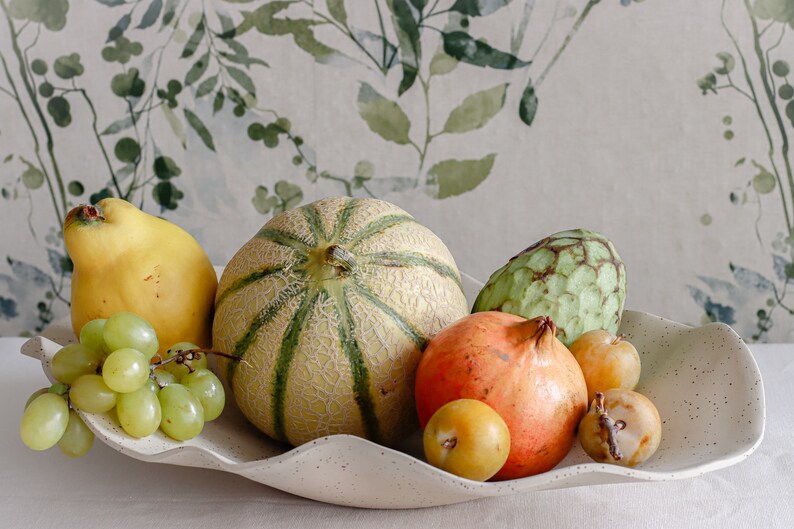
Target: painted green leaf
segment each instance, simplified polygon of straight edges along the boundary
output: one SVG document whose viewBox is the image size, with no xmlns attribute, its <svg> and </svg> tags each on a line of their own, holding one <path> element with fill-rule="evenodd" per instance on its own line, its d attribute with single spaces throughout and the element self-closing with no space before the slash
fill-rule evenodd
<svg viewBox="0 0 794 529">
<path fill-rule="evenodd" d="M 37 23 L 43 23 L 46 28 L 51 31 L 60 31 L 66 24 L 66 16 L 69 8 L 69 4 L 68 0 L 12 0 L 8 3 L 7 14 L 14 18 L 22 19 Z"/>
<path fill-rule="evenodd" d="M 139 70 L 136 68 L 131 68 L 127 71 L 114 75 L 111 81 L 111 89 L 113 93 L 119 97 L 125 98 L 130 96 L 135 97 L 140 97 L 145 92 L 145 81 L 139 77 Z"/>
<path fill-rule="evenodd" d="M 282 201 L 283 209 L 286 210 L 293 208 L 301 203 L 303 197 L 303 193 L 300 187 L 285 180 L 280 180 L 275 185 L 274 192 Z"/>
<path fill-rule="evenodd" d="M 788 62 L 784 60 L 776 60 L 772 65 L 771 69 L 773 73 L 777 76 L 782 77 L 786 77 L 790 71 L 790 67 Z"/>
<path fill-rule="evenodd" d="M 212 135 L 198 116 L 190 110 L 185 108 L 184 113 L 189 125 L 193 128 L 207 148 L 215 152 L 215 147 Z"/>
<path fill-rule="evenodd" d="M 112 191 L 108 188 L 103 188 L 97 192 L 90 195 L 89 201 L 91 204 L 95 204 L 105 198 L 113 197 Z"/>
<path fill-rule="evenodd" d="M 206 71 L 209 63 L 210 54 L 208 50 L 193 64 L 186 74 L 184 81 L 184 85 L 188 86 L 199 80 Z"/>
<path fill-rule="evenodd" d="M 303 27 L 293 32 L 293 39 L 296 45 L 314 57 L 315 61 L 321 64 L 336 65 L 342 66 L 355 63 L 349 57 L 337 50 L 317 40 L 311 27 Z"/>
<path fill-rule="evenodd" d="M 70 105 L 67 99 L 61 96 L 57 96 L 50 99 L 47 104 L 47 111 L 59 127 L 66 127 L 70 124 L 72 119 L 70 111 Z"/>
<path fill-rule="evenodd" d="M 108 127 L 101 132 L 100 135 L 112 135 L 116 134 L 133 126 L 133 124 L 139 120 L 144 110 L 134 112 L 134 120 L 132 116 L 127 116 L 111 123 Z"/>
<path fill-rule="evenodd" d="M 240 35 L 253 28 L 263 34 L 276 36 L 291 35 L 296 45 L 314 57 L 317 62 L 323 64 L 347 64 L 353 62 L 349 57 L 319 41 L 315 37 L 313 30 L 318 21 L 309 19 L 278 17 L 276 15 L 292 6 L 295 2 L 278 0 L 269 2 L 261 6 L 252 12 L 245 12 L 243 21 L 235 30 L 235 35 Z"/>
<path fill-rule="evenodd" d="M 175 210 L 178 206 L 178 201 L 182 199 L 184 196 L 183 192 L 176 187 L 169 179 L 158 183 L 153 187 L 152 192 L 153 197 L 156 203 L 164 209 Z"/>
<path fill-rule="evenodd" d="M 182 51 L 181 57 L 186 58 L 191 57 L 196 51 L 205 34 L 205 26 L 204 19 L 202 18 L 191 35 Z"/>
<path fill-rule="evenodd" d="M 428 173 L 428 183 L 437 186 L 436 198 L 442 199 L 462 194 L 474 189 L 488 177 L 495 161 L 496 154 L 491 154 L 480 160 L 447 160 L 439 162 L 432 166 Z"/>
<path fill-rule="evenodd" d="M 219 90 L 216 95 L 213 101 L 213 115 L 220 111 L 223 107 L 225 100 L 225 96 L 223 92 Z"/>
<path fill-rule="evenodd" d="M 161 105 L 160 107 L 169 125 L 177 138 L 185 149 L 187 147 L 187 141 L 186 133 L 182 123 L 171 108 L 167 105 Z"/>
<path fill-rule="evenodd" d="M 519 106 L 519 118 L 528 126 L 530 127 L 536 115 L 538 107 L 538 98 L 531 79 L 529 79 L 520 99 Z"/>
<path fill-rule="evenodd" d="M 753 12 L 758 18 L 766 20 L 771 19 L 788 24 L 794 29 L 794 9 L 792 9 L 790 0 L 754 0 L 752 8 Z"/>
<path fill-rule="evenodd" d="M 755 175 L 753 179 L 753 186 L 756 191 L 760 194 L 766 194 L 771 193 L 774 189 L 776 185 L 776 181 L 773 175 L 767 172 L 762 172 Z"/>
<path fill-rule="evenodd" d="M 378 64 L 387 70 L 396 65 L 399 51 L 397 46 L 382 36 L 367 30 L 351 26 L 350 30 L 355 41 L 373 57 L 377 59 Z"/>
<path fill-rule="evenodd" d="M 165 7 L 163 11 L 163 15 L 162 20 L 160 27 L 158 31 L 161 31 L 167 26 L 175 19 L 176 15 L 176 11 L 179 6 L 181 0 L 166 0 Z"/>
<path fill-rule="evenodd" d="M 48 70 L 48 65 L 44 60 L 40 59 L 36 59 L 31 62 L 31 70 L 37 75 L 45 75 Z"/>
<path fill-rule="evenodd" d="M 421 13 L 423 11 L 427 4 L 427 0 L 411 0 L 411 4 Z"/>
<path fill-rule="evenodd" d="M 69 257 L 51 248 L 47 248 L 48 259 L 50 264 L 55 273 L 59 275 L 63 274 L 67 275 L 72 273 L 74 268 L 73 263 Z"/>
<path fill-rule="evenodd" d="M 14 156 L 14 154 L 9 154 L 3 159 L 3 163 L 8 163 L 13 160 Z"/>
<path fill-rule="evenodd" d="M 787 84 L 781 84 L 778 90 L 778 94 L 781 99 L 785 100 L 789 100 L 794 98 L 794 88 L 791 84 L 785 83 Z"/>
<path fill-rule="evenodd" d="M 364 182 L 369 192 L 377 196 L 383 196 L 390 193 L 399 193 L 413 188 L 415 184 L 415 179 L 410 177 L 398 176 L 388 176 L 386 177 L 373 178 Z"/>
<path fill-rule="evenodd" d="M 737 284 L 752 291 L 759 292 L 773 292 L 775 289 L 774 284 L 768 279 L 759 273 L 744 267 L 729 263 L 729 268 L 733 274 Z"/>
<path fill-rule="evenodd" d="M 312 20 L 307 19 L 283 18 L 277 18 L 276 15 L 292 6 L 295 2 L 287 0 L 285 1 L 279 0 L 266 3 L 252 12 L 245 12 L 243 21 L 237 29 L 235 34 L 240 35 L 250 29 L 254 28 L 261 33 L 276 36 L 281 36 L 302 31 L 309 28 L 316 23 Z"/>
<path fill-rule="evenodd" d="M 456 68 L 460 61 L 448 55 L 444 52 L 443 47 L 439 47 L 431 60 L 429 67 L 429 71 L 432 76 L 438 76 L 450 73 Z"/>
<path fill-rule="evenodd" d="M 252 199 L 252 203 L 256 211 L 261 214 L 267 214 L 279 204 L 279 199 L 275 196 L 268 196 L 268 189 L 264 186 L 260 185 L 256 187 L 254 196 Z"/>
<path fill-rule="evenodd" d="M 53 65 L 53 68 L 57 76 L 66 80 L 82 75 L 84 72 L 84 68 L 80 61 L 80 55 L 76 53 L 73 53 L 68 55 L 64 55 L 57 58 Z"/>
<path fill-rule="evenodd" d="M 45 175 L 40 169 L 28 163 L 26 168 L 21 177 L 21 181 L 26 188 L 33 190 L 41 188 L 45 181 Z"/>
<path fill-rule="evenodd" d="M 247 133 L 248 137 L 253 141 L 259 141 L 263 139 L 266 135 L 267 130 L 265 126 L 259 122 L 255 122 L 248 126 Z"/>
<path fill-rule="evenodd" d="M 163 0 L 152 0 L 143 16 L 138 26 L 136 26 L 140 29 L 144 29 L 149 27 L 153 25 L 158 19 L 162 10 L 163 6 Z"/>
<path fill-rule="evenodd" d="M 372 162 L 367 160 L 361 160 L 357 162 L 354 168 L 354 176 L 362 179 L 367 180 L 371 179 L 375 174 L 375 168 Z"/>
<path fill-rule="evenodd" d="M 48 286 L 52 284 L 52 278 L 42 270 L 35 265 L 12 258 L 9 255 L 6 260 L 10 267 L 13 275 L 19 279 L 25 282 L 31 283 L 39 288 Z"/>
<path fill-rule="evenodd" d="M 53 85 L 45 81 L 40 84 L 38 90 L 39 94 L 44 98 L 50 98 L 54 93 L 54 89 Z"/>
<path fill-rule="evenodd" d="M 228 74 L 248 93 L 255 96 L 256 94 L 256 88 L 250 76 L 242 70 L 234 67 L 228 66 L 227 69 Z"/>
<path fill-rule="evenodd" d="M 344 26 L 347 26 L 347 14 L 344 2 L 344 0 L 328 0 L 327 3 L 329 13 L 333 19 L 339 22 Z"/>
<path fill-rule="evenodd" d="M 701 90 L 703 95 L 705 95 L 710 91 L 716 94 L 717 92 L 716 87 L 717 83 L 717 79 L 714 73 L 708 73 L 702 78 L 697 80 L 697 85 Z"/>
<path fill-rule="evenodd" d="M 123 162 L 134 163 L 139 159 L 141 152 L 141 147 L 135 139 L 129 137 L 125 137 L 118 140 L 114 148 L 114 153 L 117 159 Z"/>
<path fill-rule="evenodd" d="M 74 196 L 78 196 L 82 195 L 85 191 L 83 184 L 79 181 L 73 180 L 67 184 L 67 189 L 70 194 Z"/>
<path fill-rule="evenodd" d="M 513 69 L 529 66 L 532 61 L 523 61 L 508 53 L 498 50 L 483 42 L 475 39 L 467 33 L 459 31 L 448 33 L 443 33 L 444 51 L 450 56 L 459 60 L 473 65 L 498 69 Z"/>
<path fill-rule="evenodd" d="M 217 84 L 218 79 L 218 75 L 214 75 L 209 77 L 200 83 L 196 92 L 195 97 L 200 98 L 212 92 Z"/>
<path fill-rule="evenodd" d="M 462 133 L 481 128 L 503 108 L 508 84 L 504 83 L 468 96 L 467 96 L 459 106 L 452 110 L 444 126 L 444 132 L 453 133 Z"/>
<path fill-rule="evenodd" d="M 181 169 L 171 157 L 161 155 L 156 158 L 153 165 L 153 169 L 156 176 L 161 179 L 169 179 L 173 177 L 177 177 L 182 173 Z"/>
<path fill-rule="evenodd" d="M 731 53 L 725 52 L 720 52 L 715 55 L 721 62 L 721 66 L 715 67 L 714 72 L 720 75 L 727 75 L 734 69 L 735 65 L 735 60 Z"/>
<path fill-rule="evenodd" d="M 234 53 L 221 52 L 220 55 L 232 62 L 243 65 L 247 67 L 256 64 L 269 67 L 269 64 L 261 59 L 255 57 L 251 57 L 247 48 L 239 42 L 233 39 L 224 40 L 225 44 L 231 48 Z"/>
<path fill-rule="evenodd" d="M 131 15 L 128 13 L 121 17 L 113 27 L 109 30 L 108 35 L 106 42 L 111 42 L 116 40 L 123 35 L 126 30 L 129 26 L 131 22 Z"/>
<path fill-rule="evenodd" d="M 767 194 L 772 192 L 776 186 L 776 177 L 771 173 L 762 165 L 754 161 L 753 160 L 753 165 L 760 171 L 753 177 L 752 182 L 753 188 L 760 194 Z"/>
<path fill-rule="evenodd" d="M 785 108 L 785 111 L 786 115 L 790 120 L 792 124 L 793 127 L 794 125 L 794 100 L 790 100 L 787 104 Z"/>
<path fill-rule="evenodd" d="M 398 89 L 398 96 L 404 93 L 415 83 L 421 61 L 421 44 L 418 20 L 414 16 L 414 12 L 407 0 L 393 0 L 392 7 L 394 13 L 393 24 L 398 38 L 401 63 L 403 72 L 403 76 Z"/>
<path fill-rule="evenodd" d="M 448 9 L 468 16 L 485 16 L 490 14 L 510 3 L 513 0 L 456 0 L 454 4 Z"/>
<path fill-rule="evenodd" d="M 386 140 L 403 145 L 410 143 L 409 131 L 411 126 L 409 118 L 396 102 L 389 100 L 380 94 L 366 82 L 362 82 L 358 96 L 358 108 L 359 114 L 367 124 L 370 129 Z"/>
</svg>

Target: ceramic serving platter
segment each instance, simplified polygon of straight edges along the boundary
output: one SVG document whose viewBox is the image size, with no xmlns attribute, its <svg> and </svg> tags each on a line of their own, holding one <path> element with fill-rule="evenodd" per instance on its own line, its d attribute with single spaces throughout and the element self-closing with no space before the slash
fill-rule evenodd
<svg viewBox="0 0 794 529">
<path fill-rule="evenodd" d="M 695 328 L 641 312 L 625 311 L 620 330 L 641 354 L 642 376 L 637 390 L 655 402 L 663 421 L 663 439 L 657 453 L 641 466 L 633 469 L 592 462 L 577 444 L 560 464 L 548 472 L 526 478 L 501 482 L 476 482 L 454 476 L 425 463 L 422 453 L 420 431 L 394 450 L 351 435 L 331 435 L 294 448 L 269 439 L 249 425 L 230 399 L 221 417 L 209 423 L 198 437 L 186 442 L 173 441 L 159 431 L 143 440 L 126 435 L 111 415 L 81 414 L 98 439 L 127 456 L 144 461 L 214 469 L 230 472 L 300 496 L 334 504 L 370 508 L 410 508 L 446 505 L 479 498 L 569 487 L 623 482 L 656 481 L 690 478 L 737 463 L 752 454 L 762 440 L 765 423 L 765 404 L 761 375 L 749 348 L 731 328 L 718 322 Z M 22 346 L 22 353 L 39 360 L 51 381 L 50 360 L 63 344 L 75 341 L 68 319 L 57 322 L 40 336 L 31 339 Z M 482 284 L 464 274 L 464 288 L 471 302 Z"/>
</svg>

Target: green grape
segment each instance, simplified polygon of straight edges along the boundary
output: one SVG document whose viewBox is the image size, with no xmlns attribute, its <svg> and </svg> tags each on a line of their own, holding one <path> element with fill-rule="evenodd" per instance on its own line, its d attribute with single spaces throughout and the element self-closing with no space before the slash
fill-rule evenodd
<svg viewBox="0 0 794 529">
<path fill-rule="evenodd" d="M 143 353 L 147 360 L 152 358 L 158 351 L 159 343 L 154 329 L 146 320 L 135 314 L 127 312 L 118 312 L 108 318 L 103 328 L 103 338 L 110 352 L 125 348 L 133 348 Z"/>
<path fill-rule="evenodd" d="M 31 395 L 27 401 L 25 405 L 25 409 L 39 396 L 45 394 L 49 392 L 49 388 L 45 387 L 38 390 L 32 394 Z"/>
<path fill-rule="evenodd" d="M 176 376 L 171 372 L 165 370 L 165 367 L 161 367 L 154 370 L 154 375 L 156 383 L 159 389 L 167 385 L 178 382 Z"/>
<path fill-rule="evenodd" d="M 69 397 L 73 405 L 79 409 L 91 413 L 104 413 L 109 411 L 114 408 L 116 404 L 117 394 L 106 385 L 101 375 L 89 374 L 77 378 L 71 386 L 69 393 Z"/>
<path fill-rule="evenodd" d="M 85 324 L 80 331 L 79 342 L 87 348 L 97 352 L 104 356 L 110 352 L 107 347 L 103 335 L 106 319 L 94 319 Z"/>
<path fill-rule="evenodd" d="M 57 382 L 49 387 L 48 392 L 64 397 L 66 396 L 69 390 L 69 385 L 61 382 Z"/>
<path fill-rule="evenodd" d="M 73 410 L 69 410 L 69 415 L 68 424 L 65 431 L 58 444 L 59 448 L 64 455 L 73 458 L 78 458 L 83 456 L 89 451 L 92 446 L 94 438 L 94 434 L 86 425 L 80 416 Z"/>
<path fill-rule="evenodd" d="M 207 358 L 206 353 L 199 353 L 197 358 L 185 358 L 183 362 L 175 360 L 163 365 L 162 369 L 171 372 L 179 380 L 193 369 L 207 368 Z M 195 349 L 199 349 L 199 346 L 188 342 L 180 342 L 173 345 L 167 350 L 165 360 L 174 357 L 180 352 Z"/>
<path fill-rule="evenodd" d="M 143 353 L 134 349 L 124 348 L 112 352 L 105 360 L 102 369 L 102 375 L 105 382 L 110 389 L 119 393 L 127 393 L 135 391 L 144 385 L 149 378 L 150 372 L 150 365 Z"/>
<path fill-rule="evenodd" d="M 144 385 L 144 388 L 150 391 L 155 394 L 159 393 L 160 387 L 158 384 L 153 378 L 149 378 Z"/>
<path fill-rule="evenodd" d="M 58 380 L 66 384 L 71 384 L 77 378 L 82 375 L 95 373 L 102 359 L 102 353 L 88 348 L 81 344 L 72 344 L 64 347 L 59 350 L 52 359 L 51 370 L 54 377 Z"/>
<path fill-rule="evenodd" d="M 20 436 L 25 445 L 34 450 L 46 450 L 58 443 L 66 430 L 69 418 L 69 406 L 64 398 L 51 393 L 47 393 L 39 396 L 33 400 L 23 413 L 20 428 Z"/>
<path fill-rule="evenodd" d="M 158 429 L 161 421 L 161 407 L 157 394 L 145 386 L 136 391 L 118 395 L 116 410 L 118 419 L 125 432 L 134 437 L 139 438 L 149 436 Z"/>
<path fill-rule="evenodd" d="M 199 400 L 204 410 L 204 414 L 205 422 L 209 422 L 220 416 L 225 404 L 225 392 L 222 383 L 214 373 L 207 369 L 198 369 L 192 373 L 188 374 L 181 379 L 180 383 L 186 386 Z"/>
<path fill-rule="evenodd" d="M 169 384 L 160 390 L 158 396 L 161 406 L 162 416 L 160 427 L 166 435 L 176 440 L 182 441 L 194 438 L 202 431 L 204 423 L 204 411 L 199 400 L 182 384 Z"/>
</svg>

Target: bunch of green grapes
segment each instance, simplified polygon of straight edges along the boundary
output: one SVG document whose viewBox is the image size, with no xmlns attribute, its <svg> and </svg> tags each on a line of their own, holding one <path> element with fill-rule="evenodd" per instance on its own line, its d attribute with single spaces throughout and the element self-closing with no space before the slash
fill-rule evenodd
<svg viewBox="0 0 794 529">
<path fill-rule="evenodd" d="M 149 436 L 159 429 L 173 439 L 181 441 L 191 439 L 201 432 L 205 423 L 219 417 L 225 405 L 225 392 L 219 379 L 207 366 L 207 353 L 191 342 L 179 342 L 168 349 L 164 359 L 158 355 L 159 344 L 154 328 L 144 319 L 129 312 L 119 312 L 106 319 L 91 320 L 82 328 L 78 343 L 65 346 L 52 358 L 51 371 L 58 383 L 35 392 L 27 402 L 20 426 L 20 436 L 28 447 L 35 450 L 46 450 L 57 444 L 64 455 L 78 458 L 90 451 L 94 435 L 75 410 L 90 413 L 106 413 L 115 409 L 119 424 L 128 435 L 137 438 Z"/>
</svg>

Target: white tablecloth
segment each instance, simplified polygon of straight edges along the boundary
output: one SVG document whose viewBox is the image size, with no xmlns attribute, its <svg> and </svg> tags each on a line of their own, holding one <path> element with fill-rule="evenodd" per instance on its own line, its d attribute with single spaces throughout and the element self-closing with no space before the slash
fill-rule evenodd
<svg viewBox="0 0 794 529">
<path fill-rule="evenodd" d="M 233 475 L 215 471 L 139 462 L 113 450 L 98 441 L 86 457 L 71 461 L 55 449 L 43 452 L 30 451 L 19 440 L 18 427 L 24 404 L 31 392 L 47 384 L 39 363 L 18 353 L 23 339 L 0 338 L 1 377 L 0 390 L 0 458 L 0 528 L 170 528 L 293 528 L 298 529 L 376 527 L 380 529 L 421 527 L 458 529 L 490 527 L 553 528 L 665 529 L 686 528 L 794 529 L 794 345 L 755 345 L 751 347 L 763 374 L 767 407 L 767 427 L 763 443 L 753 455 L 740 464 L 693 479 L 665 482 L 594 486 L 485 499 L 446 507 L 397 511 L 354 509 L 323 504 L 297 497 Z"/>
</svg>

